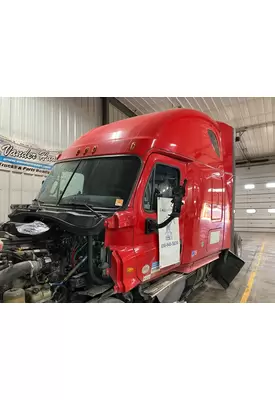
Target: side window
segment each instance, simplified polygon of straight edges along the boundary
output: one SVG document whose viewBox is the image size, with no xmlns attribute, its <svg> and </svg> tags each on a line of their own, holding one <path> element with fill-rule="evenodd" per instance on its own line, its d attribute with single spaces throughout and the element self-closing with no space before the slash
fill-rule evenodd
<svg viewBox="0 0 275 400">
<path fill-rule="evenodd" d="M 215 134 L 212 130 L 208 130 L 208 134 L 211 142 L 213 146 L 215 151 L 219 158 L 220 158 L 220 150 L 217 138 Z"/>
<path fill-rule="evenodd" d="M 171 198 L 173 193 L 173 189 L 180 184 L 180 173 L 178 169 L 170 166 L 161 164 L 157 164 L 154 168 L 149 179 L 145 190 L 143 202 L 144 209 L 147 211 L 155 211 L 155 194 L 161 197 Z"/>
</svg>

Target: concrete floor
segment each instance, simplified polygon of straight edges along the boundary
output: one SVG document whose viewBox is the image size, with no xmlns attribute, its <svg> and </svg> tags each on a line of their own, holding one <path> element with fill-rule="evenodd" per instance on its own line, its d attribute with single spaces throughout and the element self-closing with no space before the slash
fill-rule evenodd
<svg viewBox="0 0 275 400">
<path fill-rule="evenodd" d="M 202 287 L 195 292 L 189 299 L 188 302 L 193 303 L 257 303 L 275 303 L 275 234 L 271 233 L 241 233 L 243 240 L 243 259 L 246 263 L 240 272 L 227 290 L 224 290 L 215 280 L 211 279 Z"/>
</svg>

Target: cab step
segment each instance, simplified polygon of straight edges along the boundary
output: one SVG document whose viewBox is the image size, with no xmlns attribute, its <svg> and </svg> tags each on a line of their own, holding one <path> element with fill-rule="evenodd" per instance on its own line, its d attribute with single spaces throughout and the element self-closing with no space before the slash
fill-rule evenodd
<svg viewBox="0 0 275 400">
<path fill-rule="evenodd" d="M 177 301 L 180 297 L 185 287 L 186 279 L 186 275 L 181 273 L 177 273 L 173 272 L 161 278 L 147 287 L 143 290 L 143 294 L 152 298 L 157 297 L 160 302 L 170 302 Z"/>
</svg>

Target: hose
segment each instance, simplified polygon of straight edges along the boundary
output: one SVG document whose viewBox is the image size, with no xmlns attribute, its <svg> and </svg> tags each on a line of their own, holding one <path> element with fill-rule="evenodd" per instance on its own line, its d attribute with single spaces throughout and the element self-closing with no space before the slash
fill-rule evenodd
<svg viewBox="0 0 275 400">
<path fill-rule="evenodd" d="M 107 282 L 106 281 L 102 279 L 99 278 L 96 274 L 94 269 L 93 256 L 93 238 L 92 236 L 88 236 L 88 267 L 90 275 L 94 283 L 100 285 L 101 285 Z"/>
<path fill-rule="evenodd" d="M 105 280 L 101 279 L 95 274 L 93 260 L 93 237 L 89 235 L 88 240 L 88 257 L 87 255 L 76 265 L 71 270 L 59 285 L 59 286 L 65 284 L 70 278 L 86 261 L 88 258 L 88 269 L 91 277 L 94 283 L 100 285 L 107 282 Z M 74 260 L 75 258 L 77 253 L 78 253 L 87 245 L 86 241 L 76 252 L 74 255 Z"/>
<path fill-rule="evenodd" d="M 22 261 L 24 261 L 23 257 L 18 254 L 14 251 L 8 250 L 3 250 L 2 249 L 1 254 L 5 254 L 10 255 L 17 258 L 18 259 Z"/>
<path fill-rule="evenodd" d="M 31 274 L 38 271 L 43 267 L 43 263 L 40 261 L 22 261 L 24 262 L 17 263 L 10 266 L 0 271 L 0 286 L 11 283 L 12 281 L 16 279 L 24 276 L 28 274 Z"/>
<path fill-rule="evenodd" d="M 87 242 L 84 243 L 84 244 L 75 251 L 73 259 L 74 259 L 74 263 L 76 260 L 77 255 L 83 250 L 83 249 L 87 244 Z"/>
<path fill-rule="evenodd" d="M 87 256 L 85 256 L 74 268 L 70 271 L 60 284 L 61 285 L 62 285 L 67 282 L 72 275 L 82 266 L 80 265 L 83 265 L 87 259 Z"/>
</svg>

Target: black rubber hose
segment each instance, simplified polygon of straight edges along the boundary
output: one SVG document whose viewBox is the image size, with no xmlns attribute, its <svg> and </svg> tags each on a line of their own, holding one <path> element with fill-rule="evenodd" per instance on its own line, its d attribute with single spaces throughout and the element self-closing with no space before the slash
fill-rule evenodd
<svg viewBox="0 0 275 400">
<path fill-rule="evenodd" d="M 74 273 L 84 264 L 87 259 L 87 256 L 86 256 L 73 268 L 63 280 L 61 283 L 62 285 L 67 282 Z"/>
<path fill-rule="evenodd" d="M 88 267 L 90 275 L 94 283 L 100 285 L 101 285 L 107 282 L 106 281 L 102 279 L 99 278 L 96 274 L 94 269 L 93 254 L 93 238 L 92 236 L 88 236 Z"/>
<path fill-rule="evenodd" d="M 43 266 L 42 262 L 36 261 L 22 261 L 24 262 L 17 263 L 10 266 L 0 271 L 0 286 L 11 283 L 12 281 L 16 279 L 40 270 Z"/>
<path fill-rule="evenodd" d="M 1 254 L 5 254 L 10 255 L 16 258 L 21 261 L 24 261 L 23 257 L 19 255 L 15 252 L 10 250 L 3 250 L 2 249 Z"/>
</svg>

